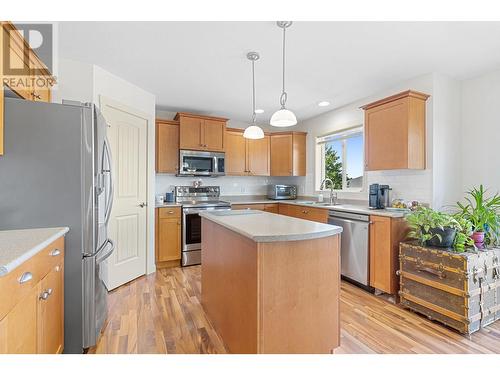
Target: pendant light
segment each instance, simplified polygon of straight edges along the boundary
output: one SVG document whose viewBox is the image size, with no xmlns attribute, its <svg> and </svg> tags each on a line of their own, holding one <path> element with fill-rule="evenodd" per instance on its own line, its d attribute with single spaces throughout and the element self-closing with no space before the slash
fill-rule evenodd
<svg viewBox="0 0 500 375">
<path fill-rule="evenodd" d="M 285 127 L 292 126 L 297 124 L 297 120 L 295 114 L 291 111 L 286 108 L 287 94 L 285 90 L 285 44 L 286 40 L 285 39 L 286 29 L 292 25 L 292 21 L 278 21 L 277 26 L 283 29 L 283 51 L 282 49 L 283 57 L 282 84 L 282 92 L 280 98 L 281 109 L 275 112 L 272 116 L 270 122 L 271 126 L 281 127 Z"/>
<path fill-rule="evenodd" d="M 256 125 L 256 110 L 255 99 L 256 95 L 255 94 L 255 61 L 259 60 L 260 56 L 257 52 L 248 52 L 247 57 L 252 63 L 252 125 L 246 128 L 243 135 L 244 138 L 253 139 L 260 139 L 264 138 L 264 132 L 260 127 Z"/>
</svg>

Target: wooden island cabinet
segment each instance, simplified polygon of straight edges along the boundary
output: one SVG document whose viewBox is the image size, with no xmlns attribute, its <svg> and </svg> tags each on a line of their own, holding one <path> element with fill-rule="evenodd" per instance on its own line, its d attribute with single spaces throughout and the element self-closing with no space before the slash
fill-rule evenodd
<svg viewBox="0 0 500 375">
<path fill-rule="evenodd" d="M 253 210 L 246 213 L 231 211 L 221 214 L 216 212 L 202 211 L 202 228 L 201 297 L 204 310 L 230 353 L 331 353 L 339 346 L 340 338 L 339 300 L 340 296 L 340 229 L 327 225 Z"/>
</svg>

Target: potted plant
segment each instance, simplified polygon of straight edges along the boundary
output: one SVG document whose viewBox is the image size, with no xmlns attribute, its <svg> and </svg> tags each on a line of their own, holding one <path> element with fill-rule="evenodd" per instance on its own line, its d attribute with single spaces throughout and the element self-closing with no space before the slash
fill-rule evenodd
<svg viewBox="0 0 500 375">
<path fill-rule="evenodd" d="M 410 228 L 409 237 L 420 241 L 421 245 L 451 248 L 455 243 L 455 239 L 458 231 L 461 231 L 462 229 L 458 221 L 451 215 L 428 208 L 424 207 L 419 207 L 419 208 L 407 216 L 405 216 Z"/>
<path fill-rule="evenodd" d="M 482 184 L 478 188 L 474 188 L 467 192 L 465 199 L 466 203 L 457 202 L 457 206 L 461 211 L 459 215 L 472 223 L 473 232 L 471 236 L 477 246 L 481 247 L 485 244 L 492 245 L 496 245 L 499 243 L 500 229 L 500 196 L 498 193 L 491 197 L 487 198 L 485 196 L 486 191 Z"/>
</svg>

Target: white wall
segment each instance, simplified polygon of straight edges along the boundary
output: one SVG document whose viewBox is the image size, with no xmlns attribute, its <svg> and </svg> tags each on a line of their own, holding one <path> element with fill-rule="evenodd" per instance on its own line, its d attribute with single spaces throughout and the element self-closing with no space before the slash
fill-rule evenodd
<svg viewBox="0 0 500 375">
<path fill-rule="evenodd" d="M 499 117 L 500 95 L 500 69 L 463 82 L 461 95 L 462 137 L 463 141 L 461 150 L 462 170 L 461 190 L 465 191 L 482 183 L 492 194 L 500 190 L 500 124 Z"/>
<path fill-rule="evenodd" d="M 93 102 L 99 107 L 101 95 L 146 114 L 148 119 L 148 163 L 147 167 L 148 181 L 148 214 L 147 218 L 148 224 L 147 246 L 148 250 L 147 257 L 147 273 L 155 272 L 154 245 L 155 170 L 155 96 L 150 93 L 95 65 L 64 59 L 59 59 L 59 66 L 58 87 L 53 96 L 53 102 L 59 102 L 63 99 L 76 100 L 84 102 Z"/>
<path fill-rule="evenodd" d="M 52 92 L 52 102 L 61 103 L 63 99 L 85 102 L 93 102 L 93 78 L 94 74 L 93 67 L 91 64 L 65 59 L 59 59 L 58 64 L 58 77 L 57 84 Z"/>
<path fill-rule="evenodd" d="M 461 101 L 460 88 L 461 90 L 460 82 L 443 75 L 434 74 L 433 139 L 433 197 L 432 206 L 436 209 L 447 209 L 463 196 L 461 187 L 462 173 L 462 156 L 460 151 L 462 143 L 460 107 Z"/>
<path fill-rule="evenodd" d="M 340 130 L 354 126 L 364 124 L 364 113 L 360 106 L 408 89 L 420 91 L 431 95 L 427 102 L 426 125 L 427 135 L 427 170 L 414 170 L 376 171 L 365 172 L 363 190 L 358 193 L 344 192 L 339 194 L 339 198 L 346 199 L 355 199 L 368 200 L 368 185 L 374 183 L 388 184 L 393 188 L 392 198 L 414 199 L 428 203 L 432 203 L 432 169 L 433 97 L 434 75 L 429 74 L 412 79 L 381 91 L 369 97 L 361 99 L 353 103 L 299 123 L 297 130 L 307 131 L 307 175 L 303 181 L 305 194 L 310 195 L 316 194 L 315 187 L 315 157 L 314 153 L 316 137 L 333 131 Z"/>
</svg>

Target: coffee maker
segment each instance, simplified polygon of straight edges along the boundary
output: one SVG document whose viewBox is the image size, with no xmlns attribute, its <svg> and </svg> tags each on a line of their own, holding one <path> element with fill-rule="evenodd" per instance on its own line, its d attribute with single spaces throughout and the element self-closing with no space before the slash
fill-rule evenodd
<svg viewBox="0 0 500 375">
<path fill-rule="evenodd" d="M 381 185 L 376 183 L 369 186 L 369 208 L 374 209 L 382 209 L 387 207 L 390 205 L 389 192 L 391 189 L 389 185 Z"/>
</svg>

